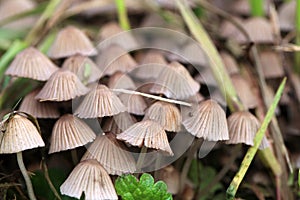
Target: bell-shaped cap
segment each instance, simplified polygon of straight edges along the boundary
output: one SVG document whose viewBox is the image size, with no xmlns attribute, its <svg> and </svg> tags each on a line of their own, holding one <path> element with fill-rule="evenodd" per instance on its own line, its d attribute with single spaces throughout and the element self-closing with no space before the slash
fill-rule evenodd
<svg viewBox="0 0 300 200">
<path fill-rule="evenodd" d="M 69 71 L 64 69 L 60 69 L 53 74 L 46 83 L 40 92 L 37 94 L 36 99 L 40 100 L 41 101 L 65 101 L 73 99 L 76 97 L 81 96 L 85 94 L 90 90 L 84 86 L 79 79 L 75 74 Z"/>
<path fill-rule="evenodd" d="M 142 147 L 143 146 L 163 151 L 164 152 L 171 156 L 174 155 L 170 147 L 166 133 L 161 125 L 151 120 L 144 120 L 136 123 L 123 132 L 117 135 L 117 139 L 122 140 L 134 146 Z"/>
<path fill-rule="evenodd" d="M 94 88 L 86 95 L 81 103 L 77 109 L 76 108 L 75 115 L 76 115 L 81 118 L 93 118 L 116 115 L 120 113 L 126 111 L 126 107 L 122 104 L 121 100 L 109 89 L 104 85 L 98 85 Z"/>
<path fill-rule="evenodd" d="M 213 141 L 228 140 L 229 138 L 226 116 L 224 111 L 221 107 L 216 101 L 212 100 L 207 100 L 202 102 L 194 107 L 189 108 L 184 111 L 186 112 L 183 116 L 183 124 L 186 129 L 193 135 L 199 138 L 202 138 L 209 141 Z"/>
<path fill-rule="evenodd" d="M 60 30 L 48 52 L 48 56 L 55 59 L 67 57 L 72 56 L 76 54 L 80 54 L 86 56 L 93 56 L 97 54 L 97 52 L 96 48 L 94 48 L 92 43 L 83 31 L 73 26 L 68 26 Z"/>
<path fill-rule="evenodd" d="M 99 66 L 101 71 L 103 72 L 103 76 L 106 75 L 111 75 L 115 73 L 116 72 L 122 72 L 124 73 L 129 72 L 134 69 L 138 66 L 134 59 L 132 58 L 130 54 L 121 47 L 117 45 L 113 44 L 114 45 L 109 46 L 101 51 L 97 57 L 96 60 L 97 65 Z"/>
<path fill-rule="evenodd" d="M 80 80 L 84 83 L 89 83 L 94 82 L 100 79 L 102 73 L 101 71 L 93 61 L 89 58 L 85 56 L 79 54 L 75 54 L 77 55 L 72 56 L 65 60 L 62 66 L 63 69 L 66 69 L 72 72 L 78 76 Z"/>
<path fill-rule="evenodd" d="M 61 185 L 60 190 L 62 194 L 79 199 L 84 192 L 85 196 L 85 199 L 90 200 L 106 200 L 108 199 L 113 200 L 113 199 L 117 200 L 118 198 L 114 186 L 110 177 L 106 171 L 98 161 L 92 159 L 90 160 L 84 160 L 79 163 L 73 170 L 63 184 Z"/>
<path fill-rule="evenodd" d="M 283 31 L 290 31 L 294 29 L 296 23 L 295 22 L 296 16 L 295 18 L 296 10 L 296 1 L 292 0 L 294 1 L 283 2 L 279 8 L 278 10 L 278 14 L 280 29 Z"/>
<path fill-rule="evenodd" d="M 123 104 L 127 107 L 127 111 L 132 114 L 139 115 L 144 115 L 147 107 L 147 105 L 142 96 L 135 94 L 129 94 L 123 93 L 119 95 L 119 97 Z"/>
<path fill-rule="evenodd" d="M 252 146 L 254 145 L 254 138 L 257 132 L 260 127 L 260 123 L 256 117 L 249 112 L 247 111 L 238 111 L 240 112 L 235 112 L 231 115 L 229 117 L 227 121 L 228 121 L 229 136 L 230 139 L 225 143 L 230 144 L 234 144 L 243 143 Z M 265 148 L 269 146 L 266 137 L 264 137 L 262 142 L 260 148 Z"/>
<path fill-rule="evenodd" d="M 73 149 L 77 147 L 82 146 L 92 141 L 96 138 L 96 136 L 92 129 L 83 121 L 79 119 L 71 114 L 65 114 L 56 122 L 53 128 L 52 132 L 50 150 L 49 148 L 49 153 L 53 153 L 66 150 Z"/>
<path fill-rule="evenodd" d="M 45 146 L 45 145 L 39 132 L 36 126 L 28 119 L 20 113 L 14 113 L 12 117 L 11 115 L 8 120 L 4 122 L 1 126 L 1 128 L 5 129 L 5 132 L 0 134 L 0 154 L 8 154 L 20 152 L 29 149 L 31 149 Z"/>
<path fill-rule="evenodd" d="M 117 72 L 110 76 L 108 83 L 108 87 L 112 89 L 128 89 L 135 90 L 136 88 L 135 84 L 131 78 L 128 75 L 121 72 Z"/>
<path fill-rule="evenodd" d="M 172 104 L 164 102 L 157 101 L 149 107 L 146 111 L 144 119 L 150 119 L 158 123 L 167 131 L 176 132 L 180 131 L 181 125 L 181 116 L 180 112 L 176 106 Z"/>
<path fill-rule="evenodd" d="M 180 99 L 187 99 L 191 96 L 196 94 L 199 91 L 200 87 L 199 83 L 196 82 L 191 76 L 185 67 L 180 64 L 176 62 L 171 62 L 168 66 L 163 68 L 161 71 L 155 84 L 150 90 L 153 93 L 159 94 L 163 94 L 167 97 L 169 98 Z"/>
<path fill-rule="evenodd" d="M 237 63 L 233 57 L 229 54 L 225 52 L 220 52 L 220 55 L 222 59 L 228 73 L 230 75 L 239 73 L 239 68 Z"/>
<path fill-rule="evenodd" d="M 111 132 L 115 134 L 118 134 L 124 131 L 134 124 L 137 120 L 131 115 L 127 112 L 122 112 L 106 120 L 102 128 L 104 132 Z"/>
<path fill-rule="evenodd" d="M 34 90 L 25 96 L 20 106 L 19 111 L 21 111 L 30 114 L 35 117 L 38 118 L 59 118 L 60 114 L 56 104 L 52 102 L 39 102 L 39 101 L 35 99 L 35 97 L 40 91 L 40 89 L 35 89 L 37 90 Z"/>
<path fill-rule="evenodd" d="M 262 51 L 264 52 L 260 52 L 260 56 L 261 64 L 263 72 L 265 78 L 279 78 L 284 76 L 284 72 L 282 64 L 280 57 L 278 53 L 274 51 Z"/>
<path fill-rule="evenodd" d="M 110 133 L 106 133 L 105 135 L 99 135 L 89 148 L 88 148 L 86 153 L 84 155 L 81 160 L 92 159 L 96 159 L 106 170 L 109 174 L 114 175 L 120 175 L 128 173 L 134 173 L 136 170 L 136 163 L 132 155 L 129 151 L 124 144 L 117 140 L 114 134 Z"/>
<path fill-rule="evenodd" d="M 5 73 L 6 75 L 10 75 L 12 76 L 28 78 L 41 81 L 45 81 L 49 79 L 49 78 L 53 73 L 59 69 L 56 65 L 51 62 L 47 57 L 34 47 L 29 47 L 17 54 L 13 61 L 12 62 L 9 66 Z"/>
</svg>

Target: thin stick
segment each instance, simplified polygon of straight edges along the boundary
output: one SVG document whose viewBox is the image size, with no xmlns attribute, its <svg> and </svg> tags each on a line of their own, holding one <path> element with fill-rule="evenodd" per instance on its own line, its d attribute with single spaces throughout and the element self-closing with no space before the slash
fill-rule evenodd
<svg viewBox="0 0 300 200">
<path fill-rule="evenodd" d="M 112 91 L 117 92 L 125 93 L 128 94 L 144 96 L 145 97 L 154 99 L 166 102 L 171 103 L 182 105 L 190 107 L 192 106 L 192 104 L 185 102 L 177 100 L 171 99 L 169 99 L 153 95 L 140 92 L 131 90 L 123 89 L 112 89 Z"/>
<path fill-rule="evenodd" d="M 33 189 L 31 181 L 29 176 L 28 175 L 28 174 L 23 161 L 22 152 L 15 153 L 17 154 L 17 161 L 21 172 L 24 178 L 27 188 L 28 193 L 30 200 L 36 200 L 36 199 Z"/>
<path fill-rule="evenodd" d="M 241 166 L 239 170 L 236 174 L 227 190 L 226 195 L 226 199 L 231 200 L 233 200 L 237 191 L 237 190 L 247 171 L 256 153 L 261 142 L 268 127 L 268 126 L 272 119 L 279 101 L 283 92 L 284 87 L 286 82 L 286 78 L 284 78 L 279 87 L 277 91 L 273 101 L 267 113 L 265 118 L 254 139 L 254 146 L 250 147 L 247 152 L 241 164 Z"/>
</svg>

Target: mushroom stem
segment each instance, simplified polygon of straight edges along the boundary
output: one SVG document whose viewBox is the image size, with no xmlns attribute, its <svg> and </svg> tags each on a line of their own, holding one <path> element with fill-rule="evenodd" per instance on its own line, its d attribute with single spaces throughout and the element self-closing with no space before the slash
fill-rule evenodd
<svg viewBox="0 0 300 200">
<path fill-rule="evenodd" d="M 143 163 L 145 158 L 145 156 L 147 152 L 147 147 L 143 146 L 139 155 L 136 167 L 136 172 L 139 172 L 142 168 Z"/>
<path fill-rule="evenodd" d="M 26 184 L 29 197 L 30 200 L 36 200 L 36 199 L 33 189 L 31 181 L 29 176 L 28 175 L 28 174 L 23 161 L 22 152 L 18 152 L 16 153 L 17 155 L 17 161 L 22 174 L 25 180 L 25 182 Z"/>
<path fill-rule="evenodd" d="M 77 165 L 78 161 L 78 155 L 76 149 L 72 149 L 71 152 L 72 161 L 74 165 Z"/>
</svg>

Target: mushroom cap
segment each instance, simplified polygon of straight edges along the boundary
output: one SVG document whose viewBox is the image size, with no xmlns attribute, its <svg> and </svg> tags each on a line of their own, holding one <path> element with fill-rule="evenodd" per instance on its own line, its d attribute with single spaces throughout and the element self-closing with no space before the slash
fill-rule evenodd
<svg viewBox="0 0 300 200">
<path fill-rule="evenodd" d="M 112 89 L 136 89 L 135 83 L 133 81 L 128 75 L 121 72 L 116 72 L 109 78 L 108 87 Z"/>
<path fill-rule="evenodd" d="M 84 155 L 81 160 L 92 159 L 96 159 L 106 170 L 109 174 L 114 175 L 120 175 L 128 173 L 132 173 L 136 171 L 136 163 L 132 155 L 126 147 L 125 145 L 120 142 L 116 139 L 114 134 L 110 133 L 105 134 L 97 136 L 96 140 L 92 144 L 87 150 L 87 151 Z"/>
<path fill-rule="evenodd" d="M 164 102 L 157 101 L 149 107 L 146 111 L 144 119 L 150 119 L 158 123 L 167 131 L 176 132 L 180 131 L 181 125 L 181 116 L 180 112 L 176 106 L 172 104 Z"/>
<path fill-rule="evenodd" d="M 83 121 L 79 119 L 71 114 L 65 114 L 56 122 L 53 128 L 52 132 L 50 150 L 49 148 L 49 153 L 53 153 L 70 149 L 73 149 L 77 147 L 82 146 L 92 141 L 96 138 L 96 136 L 92 129 Z"/>
<path fill-rule="evenodd" d="M 38 99 L 41 101 L 65 101 L 73 99 L 76 97 L 81 96 L 85 94 L 90 90 L 84 86 L 80 81 L 78 77 L 73 73 L 69 71 L 64 69 L 60 69 L 53 74 L 46 83 L 40 92 L 37 94 L 36 99 Z"/>
<path fill-rule="evenodd" d="M 111 132 L 115 134 L 118 134 L 124 131 L 134 124 L 137 120 L 131 115 L 127 112 L 122 112 L 116 115 L 115 115 L 107 120 L 103 126 L 103 131 L 106 132 Z"/>
<path fill-rule="evenodd" d="M 186 129 L 193 135 L 199 138 L 202 138 L 206 140 L 211 141 L 228 140 L 229 138 L 226 116 L 224 111 L 221 107 L 216 101 L 212 100 L 205 100 L 195 107 L 187 108 L 183 116 L 183 124 Z"/>
<path fill-rule="evenodd" d="M 199 91 L 200 87 L 199 83 L 196 82 L 191 76 L 185 67 L 180 64 L 176 62 L 173 62 L 168 65 L 168 67 L 164 67 L 161 71 L 159 75 L 155 85 L 149 91 L 158 94 L 163 94 L 169 98 L 180 99 L 186 99 L 193 95 L 194 95 Z"/>
<path fill-rule="evenodd" d="M 174 155 L 170 147 L 166 133 L 161 125 L 151 120 L 144 120 L 136 123 L 123 132 L 117 135 L 117 139 L 122 140 L 134 146 L 142 147 L 143 146 L 163 151 L 164 152 L 171 156 Z"/>
<path fill-rule="evenodd" d="M 126 107 L 122 104 L 121 100 L 109 89 L 104 85 L 98 85 L 90 91 L 84 98 L 80 105 L 79 106 L 76 110 L 74 114 L 81 118 L 94 118 L 115 115 L 126 111 Z"/>
<path fill-rule="evenodd" d="M 111 75 L 115 73 L 116 72 L 122 72 L 124 73 L 129 72 L 139 66 L 137 64 L 135 61 L 131 56 L 131 55 L 126 52 L 123 48 L 117 45 L 113 44 L 102 50 L 101 51 L 98 55 L 96 59 L 97 64 L 103 72 L 103 76 L 106 75 Z"/>
<path fill-rule="evenodd" d="M 220 55 L 223 61 L 227 71 L 229 75 L 235 74 L 239 73 L 239 68 L 237 63 L 235 59 L 229 54 L 223 51 L 224 52 L 220 52 Z"/>
<path fill-rule="evenodd" d="M 59 69 L 56 65 L 51 62 L 47 57 L 34 47 L 29 47 L 24 50 L 17 54 L 17 55 L 12 62 L 4 74 L 14 76 L 34 79 L 35 80 L 44 81 L 48 80 L 51 75 L 56 71 Z"/>
<path fill-rule="evenodd" d="M 21 104 L 19 110 L 20 111 L 30 114 L 37 118 L 59 118 L 60 114 L 58 109 L 55 103 L 51 102 L 39 102 L 39 101 L 35 99 L 35 97 L 40 91 L 40 89 L 37 89 L 33 91 L 26 95 Z"/>
<path fill-rule="evenodd" d="M 75 54 L 77 55 L 74 55 L 65 60 L 62 66 L 62 69 L 66 69 L 72 72 L 78 76 L 78 77 L 82 82 L 91 83 L 96 81 L 99 80 L 102 74 L 101 70 L 98 67 L 91 59 L 85 56 L 79 54 Z"/>
<path fill-rule="evenodd" d="M 35 8 L 36 6 L 35 2 L 30 0 L 3 0 L 1 1 L 0 2 L 0 21 L 2 21 L 2 20 L 23 12 L 28 11 Z M 2 26 L 0 27 L 4 28 L 16 30 L 22 30 L 22 29 L 31 27 L 35 22 L 36 21 L 36 17 L 27 16 L 9 23 Z"/>
<path fill-rule="evenodd" d="M 249 112 L 247 111 L 238 111 L 240 112 L 235 112 L 227 118 L 229 133 L 229 140 L 225 142 L 228 144 L 234 144 L 243 143 L 252 146 L 254 145 L 254 138 L 257 132 L 260 127 L 260 123 L 256 117 Z M 260 148 L 265 148 L 269 146 L 266 137 L 264 137 L 262 142 Z"/>
<path fill-rule="evenodd" d="M 296 1 L 288 1 L 290 2 L 285 2 L 280 6 L 278 10 L 278 14 L 280 29 L 283 31 L 290 31 L 294 29 L 295 25 L 295 21 L 296 17 L 295 18 L 296 10 Z"/>
<path fill-rule="evenodd" d="M 284 72 L 281 60 L 279 54 L 273 51 L 262 51 L 264 52 L 260 52 L 260 56 L 261 64 L 263 72 L 265 78 L 279 78 L 284 76 Z"/>
<path fill-rule="evenodd" d="M 20 114 L 13 114 L 9 120 L 5 122 L 1 125 L 6 127 L 6 128 L 5 132 L 0 134 L 0 154 L 7 154 L 20 152 L 29 149 L 31 149 L 45 146 L 45 145 L 39 132 L 36 126 L 28 119 Z"/>
<path fill-rule="evenodd" d="M 94 48 L 92 43 L 86 35 L 79 29 L 73 26 L 67 26 L 59 31 L 54 42 L 53 43 L 48 52 L 48 56 L 55 59 L 67 57 L 72 56 L 76 54 L 80 54 L 86 56 L 93 56 L 97 54 L 97 52 L 96 48 Z"/>
<path fill-rule="evenodd" d="M 84 160 L 79 163 L 73 170 L 63 184 L 61 185 L 60 190 L 62 194 L 66 195 L 80 199 L 83 191 L 85 195 L 85 199 L 94 200 L 114 199 L 118 199 L 115 189 L 110 177 L 106 171 L 98 161 L 94 160 Z"/>
<path fill-rule="evenodd" d="M 127 107 L 127 111 L 132 114 L 139 115 L 144 115 L 147 107 L 147 105 L 142 96 L 134 94 L 129 94 L 123 93 L 118 95 L 123 104 Z"/>
</svg>

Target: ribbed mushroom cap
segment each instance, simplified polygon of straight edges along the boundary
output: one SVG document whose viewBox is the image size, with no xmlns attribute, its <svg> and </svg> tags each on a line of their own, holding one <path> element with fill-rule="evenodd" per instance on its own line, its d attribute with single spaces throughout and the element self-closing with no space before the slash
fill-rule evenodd
<svg viewBox="0 0 300 200">
<path fill-rule="evenodd" d="M 200 73 L 195 76 L 195 80 L 200 83 L 203 84 L 210 86 L 214 86 L 217 87 L 217 83 L 215 78 L 210 68 L 206 68 L 204 69 L 200 72 Z"/>
<path fill-rule="evenodd" d="M 109 174 L 114 175 L 120 175 L 128 173 L 132 173 L 136 171 L 136 163 L 132 155 L 128 150 L 125 145 L 124 145 L 116 139 L 114 134 L 110 133 L 106 133 L 108 134 L 98 136 L 92 144 L 87 150 L 87 151 L 84 155 L 81 160 L 92 159 L 96 159 L 106 170 Z"/>
<path fill-rule="evenodd" d="M 115 134 L 118 134 L 124 131 L 134 124 L 137 120 L 127 112 L 123 112 L 114 116 L 107 120 L 103 126 L 103 131 L 106 132 L 111 132 Z"/>
<path fill-rule="evenodd" d="M 238 74 L 234 75 L 232 75 L 231 78 L 233 84 L 239 97 L 243 103 L 247 108 L 254 108 L 257 106 L 258 102 L 256 96 L 252 90 L 249 82 L 241 76 Z"/>
<path fill-rule="evenodd" d="M 143 55 L 139 59 L 140 66 L 133 71 L 134 76 L 140 79 L 150 79 L 157 78 L 162 68 L 167 65 L 167 62 L 164 57 L 162 53 L 162 52 L 151 50 L 153 51 L 149 51 Z"/>
<path fill-rule="evenodd" d="M 170 165 L 161 169 L 158 174 L 158 178 L 156 179 L 164 181 L 166 184 L 168 189 L 167 191 L 172 194 L 176 194 L 179 192 L 180 186 L 180 175 L 178 171 L 171 165 Z"/>
<path fill-rule="evenodd" d="M 186 99 L 193 95 L 194 95 L 199 91 L 200 87 L 199 83 L 196 82 L 190 75 L 186 68 L 180 64 L 176 62 L 173 62 L 168 65 L 168 67 L 164 67 L 161 71 L 159 75 L 155 85 L 149 90 L 152 92 L 158 94 L 163 94 L 169 98 L 180 99 Z"/>
<path fill-rule="evenodd" d="M 82 146 L 94 140 L 96 137 L 95 133 L 93 131 L 85 122 L 70 114 L 65 114 L 56 122 L 53 128 L 52 132 L 50 150 L 49 148 L 49 153 L 53 153 L 70 149 L 73 149 L 77 147 Z"/>
<path fill-rule="evenodd" d="M 227 20 L 223 20 L 223 21 L 220 26 L 219 29 L 220 35 L 225 38 L 234 38 L 234 36 L 239 29 L 233 24 L 229 21 Z M 242 23 L 242 19 L 234 16 L 233 19 L 240 23 Z"/>
<path fill-rule="evenodd" d="M 131 55 L 127 53 L 124 49 L 117 45 L 112 45 L 102 50 L 101 51 L 97 57 L 96 60 L 97 65 L 100 67 L 101 71 L 103 71 L 103 75 L 111 75 L 118 71 L 121 72 L 129 72 L 139 66 L 137 64 L 135 61 L 131 56 Z"/>
<path fill-rule="evenodd" d="M 47 57 L 34 47 L 29 47 L 17 54 L 13 61 L 8 68 L 5 73 L 7 75 L 29 78 L 37 80 L 44 81 L 48 80 L 51 75 L 56 71 L 59 69 L 56 65 L 51 62 Z"/>
<path fill-rule="evenodd" d="M 123 49 L 130 50 L 137 48 L 138 46 L 137 42 L 133 36 L 130 31 L 125 31 L 120 27 L 118 23 L 114 22 L 110 22 L 108 23 L 103 25 L 99 33 L 99 37 L 101 44 L 101 48 L 105 47 L 105 42 L 101 42 L 103 41 L 107 39 L 110 41 L 107 44 L 107 45 L 112 44 L 116 44 L 123 48 Z"/>
<path fill-rule="evenodd" d="M 260 44 L 272 43 L 274 42 L 274 38 L 272 28 L 270 22 L 265 19 L 266 18 L 253 17 L 249 19 L 244 21 L 243 24 L 244 29 L 246 30 L 250 37 L 253 42 Z M 244 35 L 239 31 L 237 31 L 233 37 L 237 42 L 242 43 L 246 43 L 248 42 Z"/>
<path fill-rule="evenodd" d="M 199 138 L 203 138 L 206 140 L 211 141 L 228 140 L 229 138 L 227 123 L 226 116 L 225 112 L 217 102 L 213 100 L 207 100 L 194 107 L 189 108 L 184 112 L 188 112 L 183 115 L 183 124 L 186 129 L 193 135 Z"/>
<path fill-rule="evenodd" d="M 93 118 L 116 115 L 120 113 L 126 111 L 126 107 L 122 104 L 121 100 L 109 89 L 104 85 L 98 85 L 94 88 L 86 95 L 81 103 L 77 109 L 76 108 L 75 114 L 81 118 Z"/>
<path fill-rule="evenodd" d="M 65 101 L 73 99 L 76 97 L 81 96 L 85 94 L 90 90 L 84 86 L 76 75 L 68 70 L 60 69 L 53 74 L 46 83 L 42 89 L 35 98 L 41 101 Z"/>
<path fill-rule="evenodd" d="M 133 81 L 128 75 L 121 72 L 116 72 L 109 78 L 108 87 L 112 89 L 136 89 L 135 83 Z"/>
<path fill-rule="evenodd" d="M 260 52 L 260 56 L 261 64 L 263 72 L 265 78 L 279 78 L 284 76 L 284 72 L 281 60 L 279 54 L 273 51 L 262 51 L 264 52 Z"/>
<path fill-rule="evenodd" d="M 254 138 L 257 132 L 260 127 L 260 123 L 254 115 L 247 111 L 238 111 L 240 112 L 236 112 L 229 116 L 228 121 L 227 119 L 229 131 L 229 137 L 230 139 L 225 143 L 230 144 L 235 144 L 242 143 L 253 146 L 254 144 Z M 262 142 L 260 148 L 265 148 L 269 146 L 266 137 L 264 137 Z"/>
<path fill-rule="evenodd" d="M 101 70 L 100 70 L 94 62 L 89 58 L 85 56 L 79 54 L 75 54 L 77 55 L 72 56 L 65 60 L 62 66 L 63 69 L 66 69 L 72 72 L 77 75 L 82 82 L 89 83 L 99 80 L 102 74 Z"/>
<path fill-rule="evenodd" d="M 282 31 L 290 31 L 294 29 L 295 25 L 295 21 L 296 17 L 295 18 L 296 8 L 296 1 L 288 1 L 288 2 L 281 3 L 283 4 L 279 7 L 278 11 L 278 15 L 280 28 Z"/>
<path fill-rule="evenodd" d="M 175 132 L 180 131 L 181 125 L 181 116 L 180 112 L 176 106 L 172 104 L 164 102 L 157 101 L 149 107 L 146 111 L 144 119 L 150 119 L 158 123 L 167 131 Z"/>
<path fill-rule="evenodd" d="M 29 149 L 31 149 L 45 146 L 45 145 L 39 132 L 34 124 L 28 119 L 20 114 L 13 114 L 13 116 L 7 121 L 3 123 L 1 128 L 7 129 L 5 131 L 5 132 L 0 134 L 0 154 L 7 154 L 20 152 Z"/>
<path fill-rule="evenodd" d="M 110 177 L 106 171 L 98 161 L 94 160 L 84 160 L 79 163 L 73 170 L 63 184 L 61 185 L 60 190 L 62 194 L 67 195 L 79 199 L 84 191 L 85 199 L 90 200 L 95 200 L 118 199 L 115 189 Z"/>
<path fill-rule="evenodd" d="M 142 147 L 143 146 L 150 148 L 156 149 L 165 152 L 170 156 L 174 155 L 170 147 L 166 133 L 161 125 L 151 120 L 144 120 L 136 123 L 129 128 L 123 132 L 117 135 L 117 139 L 122 140 L 134 146 Z"/>
<path fill-rule="evenodd" d="M 50 48 L 48 52 L 48 56 L 55 59 L 67 57 L 72 56 L 76 54 L 80 54 L 86 56 L 93 56 L 97 54 L 97 52 L 96 48 L 94 48 L 92 43 L 86 35 L 79 29 L 73 26 L 68 26 L 59 31 L 57 35 L 55 40 Z"/>
<path fill-rule="evenodd" d="M 7 18 L 35 8 L 36 5 L 34 1 L 28 0 L 3 0 L 1 1 L 0 2 L 0 21 L 1 21 Z M 4 25 L 2 28 L 6 28 L 15 30 L 19 30 L 30 27 L 35 23 L 36 19 L 35 17 L 29 17 L 27 16 Z"/>
<path fill-rule="evenodd" d="M 220 52 L 220 55 L 223 61 L 227 71 L 229 75 L 235 74 L 239 73 L 239 68 L 237 63 L 233 57 L 229 54 L 225 52 Z"/>
<path fill-rule="evenodd" d="M 35 90 L 26 95 L 21 104 L 19 110 L 20 111 L 30 114 L 37 118 L 58 118 L 60 115 L 59 111 L 55 103 L 51 102 L 39 102 L 39 101 L 35 99 L 35 97 L 40 91 L 40 89 L 36 89 L 38 90 Z"/>
<path fill-rule="evenodd" d="M 132 114 L 140 115 L 144 115 L 147 107 L 147 105 L 142 96 L 134 94 L 127 94 L 123 93 L 119 95 L 119 97 L 122 103 L 127 107 L 127 111 Z"/>
</svg>

